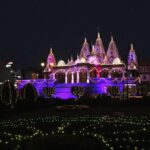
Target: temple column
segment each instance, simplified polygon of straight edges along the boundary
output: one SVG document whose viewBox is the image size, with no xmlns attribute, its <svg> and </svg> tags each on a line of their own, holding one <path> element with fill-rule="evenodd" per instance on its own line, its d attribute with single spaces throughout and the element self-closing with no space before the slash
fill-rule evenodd
<svg viewBox="0 0 150 150">
<path fill-rule="evenodd" d="M 74 83 L 74 72 L 71 72 L 71 83 Z"/>
<path fill-rule="evenodd" d="M 66 84 L 68 79 L 67 78 L 67 74 L 69 73 L 65 72 L 65 82 Z"/>
<path fill-rule="evenodd" d="M 55 80 L 55 73 L 53 73 L 53 80 Z"/>
<path fill-rule="evenodd" d="M 100 78 L 100 73 L 101 72 L 97 71 L 97 78 Z"/>
<path fill-rule="evenodd" d="M 111 71 L 109 71 L 108 76 L 108 78 L 111 78 Z"/>
<path fill-rule="evenodd" d="M 77 71 L 77 83 L 79 83 L 79 71 Z"/>
<path fill-rule="evenodd" d="M 88 71 L 87 72 L 87 83 L 89 83 L 89 77 L 90 75 Z"/>
<path fill-rule="evenodd" d="M 123 71 L 122 75 L 123 81 L 125 78 L 125 71 Z"/>
</svg>

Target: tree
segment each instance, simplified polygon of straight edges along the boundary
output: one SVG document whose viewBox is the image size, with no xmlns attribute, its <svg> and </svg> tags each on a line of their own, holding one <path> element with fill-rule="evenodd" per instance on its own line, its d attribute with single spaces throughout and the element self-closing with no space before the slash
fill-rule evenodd
<svg viewBox="0 0 150 150">
<path fill-rule="evenodd" d="M 47 97 L 51 97 L 53 93 L 54 95 L 55 92 L 55 88 L 53 87 L 45 87 L 43 88 L 43 92 Z"/>
<path fill-rule="evenodd" d="M 142 96 L 147 96 L 147 93 L 150 92 L 150 86 L 145 84 L 146 85 L 140 85 L 139 89 Z"/>
<path fill-rule="evenodd" d="M 77 87 L 72 87 L 71 90 L 73 95 L 77 96 L 77 100 L 78 99 L 82 96 L 83 96 L 85 92 L 84 87 L 80 86 L 75 86 Z"/>
<path fill-rule="evenodd" d="M 118 95 L 120 91 L 119 92 L 119 87 L 117 86 L 110 86 L 107 88 L 107 92 L 111 95 L 114 96 L 114 97 Z"/>
<path fill-rule="evenodd" d="M 22 92 L 22 98 L 28 101 L 32 102 L 36 102 L 37 98 L 37 93 L 36 89 L 33 84 L 29 83 L 28 83 L 23 87 Z"/>
<path fill-rule="evenodd" d="M 1 95 L 0 93 L 1 97 L 1 101 L 4 105 L 11 106 L 13 108 L 14 105 L 17 101 L 17 97 L 16 90 L 14 86 L 14 84 L 9 81 L 5 81 L 1 87 Z"/>
</svg>

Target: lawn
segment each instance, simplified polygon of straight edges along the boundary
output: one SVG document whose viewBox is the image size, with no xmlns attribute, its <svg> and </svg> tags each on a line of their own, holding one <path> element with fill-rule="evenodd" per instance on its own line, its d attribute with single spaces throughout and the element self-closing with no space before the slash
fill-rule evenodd
<svg viewBox="0 0 150 150">
<path fill-rule="evenodd" d="M 149 108 L 106 108 L 99 107 L 95 108 L 91 108 L 83 110 L 58 110 L 55 108 L 51 108 L 41 109 L 25 112 L 19 114 L 15 112 L 10 115 L 6 115 L 6 117 L 1 120 L 0 127 L 0 149 L 39 149 L 49 149 L 52 147 L 56 149 L 109 149 L 113 150 L 118 149 L 146 149 L 150 147 L 150 123 Z"/>
</svg>

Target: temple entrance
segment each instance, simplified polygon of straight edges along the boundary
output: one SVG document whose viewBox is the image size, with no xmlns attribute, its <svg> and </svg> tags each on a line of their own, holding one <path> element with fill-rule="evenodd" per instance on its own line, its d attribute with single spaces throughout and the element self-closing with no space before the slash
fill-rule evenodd
<svg viewBox="0 0 150 150">
<path fill-rule="evenodd" d="M 55 75 L 56 81 L 59 83 L 65 83 L 65 73 L 63 72 L 57 72 Z"/>
<path fill-rule="evenodd" d="M 87 70 L 85 69 L 81 69 L 79 73 L 79 82 L 85 83 L 87 80 Z"/>
</svg>

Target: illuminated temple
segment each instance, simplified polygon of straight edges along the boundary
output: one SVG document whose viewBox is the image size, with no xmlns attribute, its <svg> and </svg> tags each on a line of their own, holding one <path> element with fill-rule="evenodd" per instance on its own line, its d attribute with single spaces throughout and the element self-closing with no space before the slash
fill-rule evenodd
<svg viewBox="0 0 150 150">
<path fill-rule="evenodd" d="M 35 88 L 38 95 L 46 97 L 48 95 L 44 91 L 45 88 L 54 88 L 54 91 L 51 96 L 57 98 L 65 99 L 72 98 L 76 98 L 76 96 L 79 92 L 82 95 L 94 95 L 105 94 L 110 95 L 109 91 L 110 87 L 117 87 L 119 90 L 118 95 L 120 95 L 124 92 L 127 87 L 131 95 L 137 95 L 137 86 L 140 80 L 138 73 L 138 64 L 136 54 L 132 43 L 129 52 L 127 60 L 127 65 L 122 61 L 120 56 L 115 42 L 112 36 L 108 46 L 107 52 L 104 48 L 102 40 L 99 33 L 96 40 L 95 44 L 90 47 L 86 38 L 85 39 L 81 49 L 79 55 L 77 55 L 76 59 L 70 58 L 66 64 L 63 59 L 56 62 L 55 56 L 51 48 L 47 59 L 47 63 L 43 72 L 44 76 L 44 79 L 21 80 L 19 83 L 19 89 L 22 89 L 27 83 L 31 83 Z M 82 90 L 82 93 L 79 91 Z"/>
</svg>

